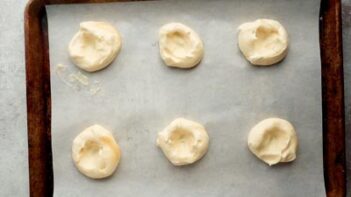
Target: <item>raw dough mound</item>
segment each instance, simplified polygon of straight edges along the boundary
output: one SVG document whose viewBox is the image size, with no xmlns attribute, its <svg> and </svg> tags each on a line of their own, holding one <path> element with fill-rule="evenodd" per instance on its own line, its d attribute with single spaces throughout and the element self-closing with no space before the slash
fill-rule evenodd
<svg viewBox="0 0 351 197">
<path fill-rule="evenodd" d="M 198 34 L 190 28 L 182 24 L 178 23 L 172 23 L 164 25 L 160 30 L 159 33 L 159 41 L 160 53 L 162 58 L 167 66 L 173 67 L 184 68 L 190 68 L 196 66 L 200 62 L 203 57 L 203 44 Z"/>
<path fill-rule="evenodd" d="M 94 125 L 89 127 L 82 132 L 74 139 L 72 149 L 72 156 L 76 166 L 81 173 L 91 178 L 96 179 L 104 178 L 110 176 L 114 172 L 118 165 L 121 157 L 121 152 L 119 147 L 111 133 L 100 125 Z"/>
<path fill-rule="evenodd" d="M 121 47 L 121 39 L 120 35 L 116 29 L 111 25 L 107 23 L 103 22 L 96 22 L 90 21 L 80 23 L 80 30 L 75 35 L 72 39 L 69 45 L 69 53 L 71 58 L 75 65 L 86 71 L 91 72 L 97 71 L 102 69 L 106 67 L 115 59 L 119 52 Z"/>
<path fill-rule="evenodd" d="M 239 32 L 238 39 L 239 47 L 241 51 L 249 62 L 255 65 L 265 66 L 270 65 L 277 63 L 283 59 L 287 55 L 288 45 L 288 35 L 284 27 L 278 22 L 274 20 L 266 19 L 259 19 L 253 22 L 245 23 L 239 26 Z"/>
<path fill-rule="evenodd" d="M 276 118 L 270 118 L 262 121 L 252 128 L 249 134 L 248 140 L 248 144 L 250 151 L 263 161 L 271 166 L 280 162 L 289 162 L 295 160 L 296 157 L 297 143 L 298 145 L 296 133 L 292 125 L 287 121 L 282 119 Z"/>
<path fill-rule="evenodd" d="M 162 131 L 158 135 L 157 144 L 162 150 L 165 155 L 173 165 L 178 166 L 185 165 L 193 163 L 203 157 L 207 151 L 209 142 L 209 137 L 205 129 L 201 124 L 182 118 L 179 118 L 175 120 Z"/>
</svg>

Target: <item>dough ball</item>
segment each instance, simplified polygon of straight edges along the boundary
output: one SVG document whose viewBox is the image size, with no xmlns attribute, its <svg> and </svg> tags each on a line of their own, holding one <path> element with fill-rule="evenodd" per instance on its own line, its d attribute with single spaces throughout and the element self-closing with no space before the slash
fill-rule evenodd
<svg viewBox="0 0 351 197">
<path fill-rule="evenodd" d="M 96 179 L 104 178 L 109 176 L 113 174 L 119 163 L 121 155 L 121 152 L 119 147 L 111 133 L 111 132 L 99 125 L 94 125 L 87 128 L 76 137 L 73 142 L 72 151 L 72 156 L 76 166 L 81 173 L 91 178 Z"/>
<path fill-rule="evenodd" d="M 159 31 L 159 41 L 160 53 L 162 58 L 166 65 L 171 67 L 186 68 L 191 68 L 195 66 L 200 62 L 203 57 L 203 44 L 198 34 L 190 28 L 180 23 L 170 23 L 163 26 Z"/>
<path fill-rule="evenodd" d="M 106 67 L 115 59 L 119 52 L 121 47 L 121 38 L 118 32 L 111 24 L 103 22 L 98 22 L 90 21 L 80 23 L 80 29 L 75 35 L 72 39 L 69 45 L 69 54 L 74 64 L 85 71 L 92 72 L 100 70 Z"/>
<path fill-rule="evenodd" d="M 287 55 L 288 45 L 288 36 L 287 32 L 283 26 L 278 22 L 274 20 L 266 19 L 259 19 L 253 22 L 245 23 L 239 26 L 239 32 L 238 39 L 239 47 L 241 51 L 249 62 L 254 65 L 265 66 L 274 64 L 279 62 Z"/>
<path fill-rule="evenodd" d="M 292 125 L 287 121 L 282 119 L 276 118 L 270 118 L 262 121 L 252 128 L 249 134 L 248 140 L 248 144 L 250 151 L 254 154 L 260 159 L 266 163 L 271 166 L 280 162 L 289 162 L 295 160 L 296 157 L 297 143 L 298 145 L 296 133 Z"/>
<path fill-rule="evenodd" d="M 205 129 L 201 124 L 182 118 L 178 118 L 172 122 L 162 131 L 158 133 L 157 144 L 162 150 L 165 155 L 172 164 L 176 166 L 191 164 L 198 160 L 202 158 L 207 151 L 209 142 L 209 137 Z"/>
</svg>

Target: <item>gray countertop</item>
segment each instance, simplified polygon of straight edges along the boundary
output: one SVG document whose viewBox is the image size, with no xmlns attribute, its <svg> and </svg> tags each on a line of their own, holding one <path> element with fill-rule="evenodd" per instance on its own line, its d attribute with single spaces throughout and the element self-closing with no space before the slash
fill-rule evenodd
<svg viewBox="0 0 351 197">
<path fill-rule="evenodd" d="M 0 196 L 28 196 L 29 191 L 28 182 L 27 141 L 26 112 L 25 81 L 24 47 L 23 24 L 23 12 L 27 0 L 1 0 L 0 3 L 0 95 L 0 189 Z M 351 147 L 351 102 L 349 102 L 351 98 L 351 63 L 351 0 L 343 0 L 343 26 L 344 48 L 345 97 L 346 129 L 347 143 L 348 188 L 351 188 L 351 151 L 348 151 Z M 351 191 L 350 189 L 347 196 L 351 196 Z"/>
</svg>

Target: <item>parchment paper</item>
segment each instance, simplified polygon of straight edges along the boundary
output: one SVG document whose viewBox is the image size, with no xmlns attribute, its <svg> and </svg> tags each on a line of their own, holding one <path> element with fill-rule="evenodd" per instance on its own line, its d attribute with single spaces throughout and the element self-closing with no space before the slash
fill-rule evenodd
<svg viewBox="0 0 351 197">
<path fill-rule="evenodd" d="M 323 179 L 322 144 L 321 80 L 318 32 L 318 22 L 319 0 L 253 0 L 249 1 L 241 0 L 175 0 L 163 1 L 82 5 L 72 5 L 48 6 L 51 69 L 52 107 L 52 132 L 54 179 L 54 192 L 56 197 L 77 196 L 117 196 L 128 197 L 143 196 L 192 197 L 198 196 L 293 197 L 299 196 L 318 197 L 325 196 Z M 80 71 L 69 60 L 67 49 L 69 41 L 79 28 L 79 23 L 86 20 L 105 21 L 112 23 L 121 33 L 123 40 L 122 50 L 117 59 L 106 69 L 92 74 L 81 71 L 92 82 L 98 82 L 102 90 L 92 95 L 87 88 L 71 88 L 55 71 L 57 63 L 67 65 L 66 75 Z M 85 128 L 97 123 L 111 130 L 117 139 L 122 151 L 121 163 L 113 176 L 104 180 L 93 180 L 85 177 L 77 171 L 71 158 L 71 147 L 73 139 Z M 252 66 L 244 59 L 237 46 L 237 27 L 242 23 L 254 20 L 258 18 L 269 18 L 278 20 L 284 25 L 290 35 L 290 46 L 288 55 L 283 62 L 275 66 L 260 68 Z M 247 138 L 249 130 L 258 122 L 268 117 L 279 117 L 289 120 L 296 128 L 299 140 L 299 148 L 296 162 L 270 167 L 251 154 L 247 147 Z M 201 123 L 206 127 L 210 137 L 210 146 L 207 155 L 194 165 L 183 167 L 173 167 L 155 144 L 157 133 L 178 117 L 184 117 Z M 188 70 L 171 69 L 165 66 L 159 56 L 158 41 L 158 31 L 161 26 L 170 22 L 181 22 L 193 28 L 202 38 L 205 48 L 205 56 L 200 65 L 194 69 Z"/>
</svg>

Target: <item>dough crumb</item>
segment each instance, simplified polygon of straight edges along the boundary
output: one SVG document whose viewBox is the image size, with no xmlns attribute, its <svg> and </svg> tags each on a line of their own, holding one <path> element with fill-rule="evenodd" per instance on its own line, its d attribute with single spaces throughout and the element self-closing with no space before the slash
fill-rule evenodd
<svg viewBox="0 0 351 197">
<path fill-rule="evenodd" d="M 87 86 L 89 85 L 89 78 L 81 73 L 81 72 L 78 71 L 77 73 L 73 73 L 69 75 L 70 81 L 73 83 L 78 83 L 82 85 Z"/>
<path fill-rule="evenodd" d="M 71 72 L 68 70 L 68 66 L 63 64 L 57 64 L 54 70 L 56 74 L 63 83 L 69 87 L 76 91 L 84 91 L 91 95 L 98 95 L 102 90 L 102 86 L 100 82 L 96 80 L 95 79 L 92 83 L 90 79 L 90 78 L 79 71 L 75 72 Z"/>
</svg>

